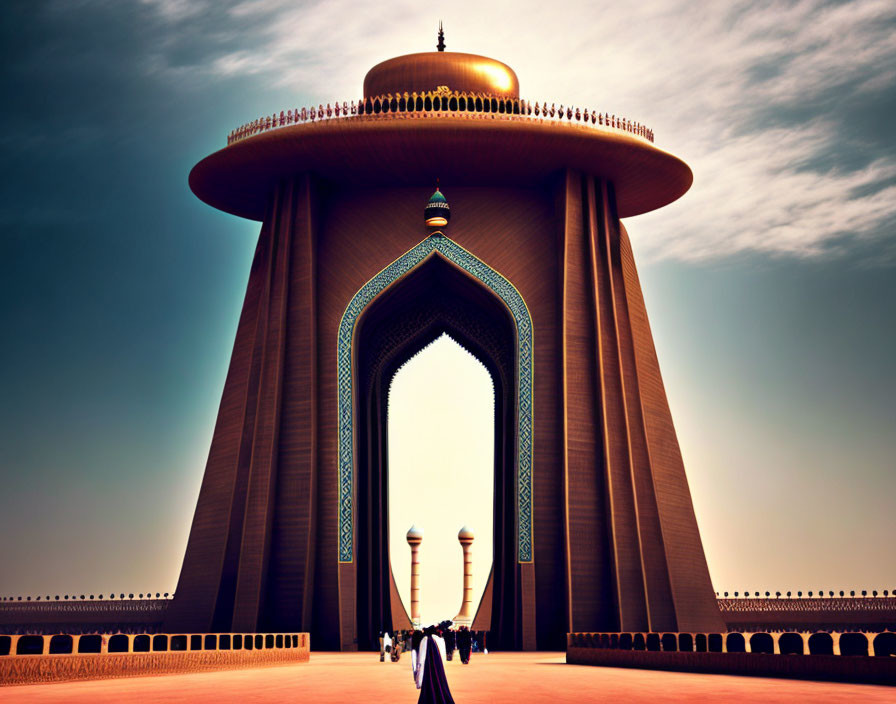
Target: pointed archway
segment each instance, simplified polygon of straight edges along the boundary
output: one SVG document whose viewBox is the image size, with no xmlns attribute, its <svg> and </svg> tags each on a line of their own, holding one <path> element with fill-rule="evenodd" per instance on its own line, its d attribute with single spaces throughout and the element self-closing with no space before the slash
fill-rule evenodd
<svg viewBox="0 0 896 704">
<path fill-rule="evenodd" d="M 409 623 L 391 574 L 388 544 L 388 452 L 387 407 L 389 383 L 397 370 L 420 350 L 446 332 L 484 364 L 495 381 L 494 524 L 493 568 L 482 607 L 490 616 L 492 643 L 497 647 L 513 647 L 521 641 L 521 582 L 518 564 L 532 561 L 531 491 L 532 431 L 532 326 L 528 311 L 517 290 L 502 276 L 442 234 L 436 232 L 378 274 L 356 294 L 343 317 L 339 339 L 339 446 L 340 470 L 339 561 L 356 563 L 356 608 L 358 648 L 374 648 L 380 628 L 401 627 Z"/>
<path fill-rule="evenodd" d="M 425 533 L 420 550 L 419 606 L 423 623 L 436 623 L 459 614 L 464 599 L 464 553 L 457 534 L 463 525 L 476 536 L 471 547 L 472 589 L 472 608 L 479 604 L 491 569 L 493 538 L 495 422 L 495 382 L 485 365 L 446 332 L 405 363 L 392 377 L 388 392 L 388 512 L 391 567 L 404 609 L 410 614 L 410 586 L 411 566 L 407 530 L 414 524 Z"/>
</svg>

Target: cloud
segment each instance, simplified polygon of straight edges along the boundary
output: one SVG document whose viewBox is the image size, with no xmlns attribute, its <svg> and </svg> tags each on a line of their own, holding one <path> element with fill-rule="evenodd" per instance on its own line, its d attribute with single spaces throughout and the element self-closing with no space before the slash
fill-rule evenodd
<svg viewBox="0 0 896 704">
<path fill-rule="evenodd" d="M 140 0 L 143 4 L 151 7 L 164 19 L 172 22 L 176 22 L 193 17 L 204 12 L 208 8 L 209 4 L 206 0 Z"/>
<path fill-rule="evenodd" d="M 449 49 L 491 54 L 516 68 L 525 98 L 581 105 L 626 116 L 654 128 L 658 145 L 684 158 L 695 171 L 695 187 L 677 204 L 627 223 L 640 252 L 647 257 L 704 260 L 757 251 L 775 256 L 818 257 L 848 251 L 850 239 L 893 238 L 896 204 L 893 192 L 896 150 L 892 127 L 868 128 L 869 124 L 887 125 L 896 81 L 896 5 L 886 0 L 859 0 L 845 3 L 816 0 L 741 2 L 722 5 L 656 0 L 626 6 L 579 1 L 561 4 L 456 1 L 435 13 L 427 6 L 401 0 L 386 4 L 331 0 L 301 4 L 278 0 L 250 0 L 216 8 L 216 27 L 238 41 L 213 45 L 195 57 L 191 70 L 218 81 L 250 77 L 283 91 L 283 109 L 303 98 L 312 103 L 357 98 L 365 69 L 394 55 L 434 49 L 436 20 L 444 19 Z M 206 9 L 206 3 L 177 0 L 149 0 L 173 25 Z"/>
</svg>

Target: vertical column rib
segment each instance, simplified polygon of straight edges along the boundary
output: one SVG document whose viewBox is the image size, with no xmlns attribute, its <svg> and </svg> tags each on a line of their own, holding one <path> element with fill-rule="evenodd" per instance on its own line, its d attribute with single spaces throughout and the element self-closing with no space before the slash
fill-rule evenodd
<svg viewBox="0 0 896 704">
<path fill-rule="evenodd" d="M 663 384 L 638 277 L 625 228 L 620 225 L 620 258 L 622 262 L 628 308 L 633 327 L 638 333 L 633 346 L 637 369 L 639 393 L 651 466 L 651 472 L 668 576 L 676 630 L 695 632 L 718 632 L 724 628 L 713 591 L 677 439 Z"/>
<path fill-rule="evenodd" d="M 630 316 L 626 286 L 626 275 L 633 260 L 622 256 L 621 226 L 615 212 L 615 201 L 612 186 L 608 184 L 606 195 L 608 214 L 609 252 L 612 264 L 612 279 L 626 411 L 628 422 L 632 479 L 636 500 L 636 508 L 649 630 L 675 630 L 675 612 L 670 590 L 663 535 L 658 513 L 652 465 L 644 420 L 635 350 L 635 344 L 643 344 L 642 330 Z"/>
<path fill-rule="evenodd" d="M 616 628 L 613 564 L 608 533 L 611 527 L 608 519 L 600 422 L 600 379 L 594 362 L 598 357 L 595 313 L 596 309 L 595 291 L 591 280 L 586 207 L 582 197 L 582 175 L 567 170 L 559 196 L 562 219 L 561 338 L 562 362 L 562 406 L 566 579 L 569 630 L 598 630 Z"/>
<path fill-rule="evenodd" d="M 317 417 L 318 399 L 317 344 L 316 235 L 313 208 L 313 185 L 308 174 L 296 177 L 289 186 L 293 193 L 292 203 L 284 199 L 282 229 L 290 238 L 288 296 L 276 480 L 275 513 L 272 533 L 270 567 L 262 623 L 278 629 L 312 631 L 312 615 L 317 499 Z"/>
<path fill-rule="evenodd" d="M 241 555 L 234 610 L 233 626 L 235 630 L 249 631 L 258 630 L 264 595 L 273 519 L 282 388 L 290 262 L 290 226 L 293 203 L 293 188 L 285 183 L 276 190 L 272 208 L 272 255 L 264 313 L 262 364 L 246 503 L 246 514 L 243 526 Z"/>
<path fill-rule="evenodd" d="M 645 630 L 648 626 L 636 500 L 632 478 L 628 422 L 617 332 L 612 282 L 612 263 L 609 257 L 609 231 L 607 219 L 606 186 L 602 184 L 598 202 L 594 179 L 588 178 L 585 184 L 593 281 L 597 302 L 595 307 L 604 438 L 616 573 L 620 626 L 624 630 Z"/>
</svg>

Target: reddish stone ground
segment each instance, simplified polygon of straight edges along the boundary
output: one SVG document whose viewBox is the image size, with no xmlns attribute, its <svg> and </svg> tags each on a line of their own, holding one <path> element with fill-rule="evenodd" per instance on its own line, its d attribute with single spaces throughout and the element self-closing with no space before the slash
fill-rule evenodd
<svg viewBox="0 0 896 704">
<path fill-rule="evenodd" d="M 563 653 L 496 653 L 485 656 L 475 655 L 471 664 L 465 667 L 456 660 L 446 665 L 448 678 L 456 704 L 485 704 L 545 702 L 558 703 L 613 701 L 656 703 L 667 702 L 860 702 L 867 704 L 896 701 L 896 689 L 880 686 L 843 684 L 566 665 Z M 334 702 L 387 702 L 391 704 L 414 704 L 418 694 L 412 682 L 409 657 L 398 663 L 380 663 L 377 654 L 313 653 L 309 664 L 204 673 L 0 688 L 1 702 L 86 704 L 100 702 L 140 702 L 167 703 L 236 702 L 246 704 L 304 701 L 319 704 Z"/>
</svg>

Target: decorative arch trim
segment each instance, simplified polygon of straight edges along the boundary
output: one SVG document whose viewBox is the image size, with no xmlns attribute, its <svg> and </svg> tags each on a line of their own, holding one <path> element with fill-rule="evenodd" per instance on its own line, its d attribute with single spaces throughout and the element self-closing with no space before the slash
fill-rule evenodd
<svg viewBox="0 0 896 704">
<path fill-rule="evenodd" d="M 435 232 L 389 265 L 365 283 L 348 304 L 340 322 L 337 339 L 338 447 L 339 492 L 338 521 L 338 550 L 340 563 L 351 563 L 354 558 L 354 506 L 353 493 L 355 454 L 354 446 L 353 353 L 355 327 L 364 310 L 380 293 L 403 277 L 432 255 L 439 254 L 487 286 L 502 300 L 511 313 L 515 323 L 517 336 L 517 510 L 518 562 L 523 563 L 533 562 L 532 490 L 533 424 L 533 325 L 528 308 L 516 287 L 503 276 L 458 244 L 440 232 Z"/>
</svg>

